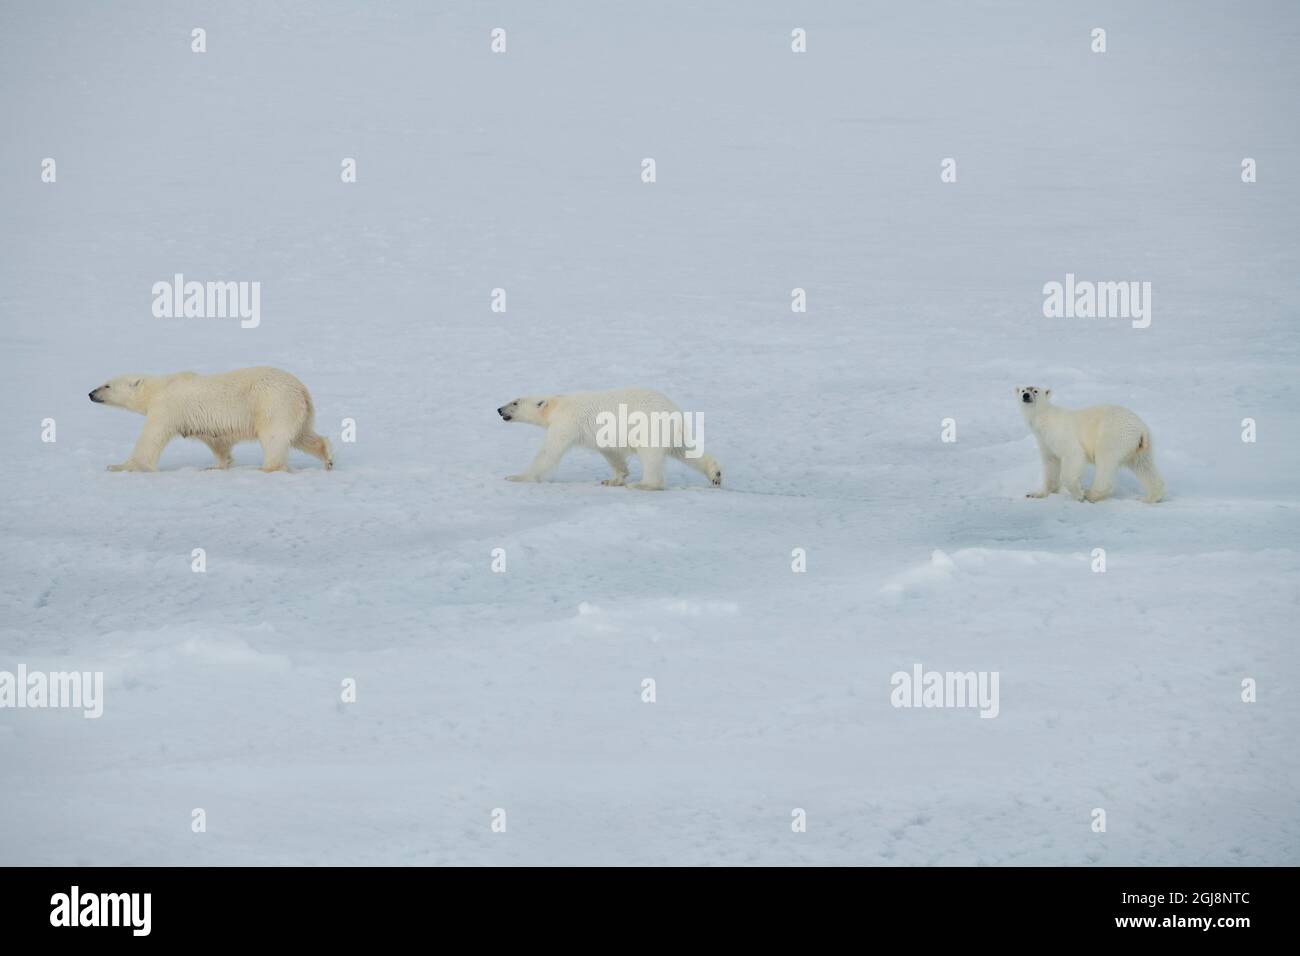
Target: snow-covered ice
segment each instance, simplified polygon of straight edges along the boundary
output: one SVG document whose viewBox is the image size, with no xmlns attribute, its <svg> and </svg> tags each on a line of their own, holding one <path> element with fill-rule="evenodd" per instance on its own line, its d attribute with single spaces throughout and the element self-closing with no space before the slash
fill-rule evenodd
<svg viewBox="0 0 1300 956">
<path fill-rule="evenodd" d="M 1300 450 L 1300 185 L 1296 178 L 1300 11 L 1292 4 L 1030 4 L 257 4 L 147 6 L 22 0 L 0 8 L 0 338 L 6 387 L 0 669 L 104 671 L 104 716 L 89 721 L 73 710 L 0 710 L 0 863 L 1300 864 L 1300 658 Z M 337 470 L 295 454 L 293 474 L 263 475 L 256 445 L 238 446 L 234 472 L 212 472 L 206 447 L 177 439 L 156 474 L 115 474 L 143 420 L 87 401 L 87 391 L 118 372 L 217 371 L 258 364 L 286 367 L 310 387 Z M 599 487 L 606 463 L 575 449 L 548 484 L 506 483 L 535 454 L 541 432 L 500 423 L 494 409 L 520 393 L 651 385 L 705 418 L 708 450 L 723 463 L 723 489 L 670 461 L 665 493 Z M 1011 389 L 1048 384 L 1058 404 L 1122 403 L 1149 423 L 1170 500 L 1147 507 L 1128 473 L 1106 503 L 1024 499 L 1039 480 L 1037 454 Z M 919 663 L 929 670 L 999 672 L 999 714 L 891 707 L 890 675 Z M 1041 287 L 1065 277 L 1152 282 L 1154 321 L 1043 318 Z M 152 283 L 186 277 L 262 282 L 262 321 L 153 318 Z M 489 30 L 507 29 L 508 53 L 490 53 Z M 808 30 L 808 53 L 790 53 L 792 28 Z M 938 181 L 942 158 L 957 159 L 957 183 Z M 357 159 L 358 183 L 339 182 L 343 158 Z M 207 29 L 207 53 L 190 52 L 192 27 Z M 807 289 L 808 313 L 790 312 L 793 288 Z M 1107 28 L 1107 53 L 1089 51 L 1095 26 Z M 1258 183 L 1241 182 L 1242 158 L 1258 161 Z M 489 310 L 492 289 L 508 290 L 506 314 Z M 357 442 L 340 442 L 341 419 L 356 419 Z M 57 160 L 57 183 L 40 182 L 44 157 Z M 792 549 L 806 549 L 807 573 L 791 573 Z M 792 809 L 807 810 L 807 833 L 791 832 Z M 644 157 L 656 159 L 657 182 L 639 181 Z"/>
</svg>

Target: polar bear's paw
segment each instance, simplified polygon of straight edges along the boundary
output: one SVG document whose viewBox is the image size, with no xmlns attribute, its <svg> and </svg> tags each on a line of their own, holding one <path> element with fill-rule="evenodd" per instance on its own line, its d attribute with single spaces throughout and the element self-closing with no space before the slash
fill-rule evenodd
<svg viewBox="0 0 1300 956">
<path fill-rule="evenodd" d="M 710 481 L 713 486 L 718 487 L 722 486 L 722 474 L 719 467 L 716 467 L 711 470 L 708 476 Z"/>
<path fill-rule="evenodd" d="M 1025 494 L 1026 498 L 1040 499 L 1048 497 L 1048 492 L 1041 490 L 1037 490 Z"/>
<path fill-rule="evenodd" d="M 626 486 L 628 487 L 640 490 L 651 491 L 663 491 L 663 484 L 652 484 L 642 481 Z"/>
<path fill-rule="evenodd" d="M 625 483 L 626 475 L 621 475 L 602 480 L 600 483 L 603 486 L 623 486 Z"/>
<path fill-rule="evenodd" d="M 129 460 L 120 464 L 114 464 L 107 466 L 107 470 L 111 472 L 122 472 L 153 471 L 157 469 L 142 466 Z"/>
<path fill-rule="evenodd" d="M 516 475 L 507 476 L 505 480 L 515 482 L 536 482 L 540 480 L 527 474 L 518 474 Z"/>
</svg>

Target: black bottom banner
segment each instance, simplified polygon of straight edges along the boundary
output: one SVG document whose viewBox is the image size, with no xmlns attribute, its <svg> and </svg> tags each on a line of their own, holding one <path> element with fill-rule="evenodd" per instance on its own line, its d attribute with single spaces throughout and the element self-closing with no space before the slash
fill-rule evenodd
<svg viewBox="0 0 1300 956">
<path fill-rule="evenodd" d="M 689 930 L 696 946 L 705 937 L 803 942 L 810 931 L 818 937 L 912 926 L 927 943 L 953 939 L 991 941 L 1041 938 L 1044 931 L 1062 939 L 1130 937 L 1141 945 L 1202 939 L 1230 945 L 1260 930 L 1270 937 L 1286 926 L 1282 902 L 1295 875 L 1291 869 L 1152 868 L 1068 869 L 674 869 L 540 872 L 536 870 L 31 868 L 6 870 L 0 918 L 8 942 L 75 935 L 79 944 L 131 939 L 165 941 L 339 943 L 396 939 L 421 930 L 486 932 L 499 939 L 516 933 L 534 944 L 561 939 L 658 937 L 658 946 L 671 945 L 664 931 Z"/>
</svg>

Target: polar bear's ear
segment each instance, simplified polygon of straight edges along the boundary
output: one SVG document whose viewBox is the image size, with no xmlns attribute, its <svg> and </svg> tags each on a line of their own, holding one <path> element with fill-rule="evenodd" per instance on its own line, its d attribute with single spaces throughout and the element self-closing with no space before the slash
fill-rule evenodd
<svg viewBox="0 0 1300 956">
<path fill-rule="evenodd" d="M 1045 388 L 1043 392 L 1044 397 L 1050 397 L 1053 391 L 1049 388 Z"/>
</svg>

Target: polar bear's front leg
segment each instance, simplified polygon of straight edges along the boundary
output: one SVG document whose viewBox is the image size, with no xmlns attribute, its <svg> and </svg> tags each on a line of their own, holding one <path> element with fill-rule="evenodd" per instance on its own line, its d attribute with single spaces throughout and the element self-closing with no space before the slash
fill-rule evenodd
<svg viewBox="0 0 1300 956">
<path fill-rule="evenodd" d="M 616 448 L 601 448 L 597 449 L 613 469 L 613 476 L 602 481 L 601 484 L 607 486 L 624 486 L 628 473 L 627 456 L 623 450 Z"/>
<path fill-rule="evenodd" d="M 524 473 L 507 477 L 507 480 L 521 482 L 539 482 L 557 467 L 563 456 L 573 442 L 575 437 L 572 433 L 548 427 L 542 447 Z"/>
<path fill-rule="evenodd" d="M 216 460 L 215 469 L 224 470 L 229 468 L 232 463 L 230 442 L 222 438 L 214 436 L 209 436 L 202 439 L 213 453 Z"/>
<path fill-rule="evenodd" d="M 1076 452 L 1061 460 L 1061 481 L 1068 493 L 1078 501 L 1084 500 L 1085 494 L 1082 488 L 1082 479 L 1086 461 L 1081 452 Z"/>
<path fill-rule="evenodd" d="M 1110 494 L 1120 462 L 1113 454 L 1098 454 L 1094 464 L 1094 475 L 1092 484 L 1087 494 L 1087 500 L 1094 502 L 1103 500 Z"/>
<path fill-rule="evenodd" d="M 290 435 L 282 431 L 274 430 L 259 434 L 259 441 L 263 449 L 264 460 L 260 470 L 268 473 L 289 470 L 287 462 L 291 441 Z"/>
<path fill-rule="evenodd" d="M 117 465 L 108 465 L 108 470 L 116 472 L 125 471 L 156 471 L 158 459 L 166 445 L 176 432 L 159 417 L 146 416 L 146 423 L 127 461 Z"/>
<path fill-rule="evenodd" d="M 642 490 L 662 490 L 664 486 L 664 464 L 666 453 L 665 448 L 651 447 L 639 448 L 637 452 L 641 467 L 641 480 L 630 487 Z"/>
<path fill-rule="evenodd" d="M 1040 451 L 1043 471 L 1043 485 L 1039 491 L 1027 493 L 1026 497 L 1037 498 L 1045 498 L 1059 490 L 1060 486 L 1061 464 L 1061 459 L 1047 451 Z"/>
</svg>

